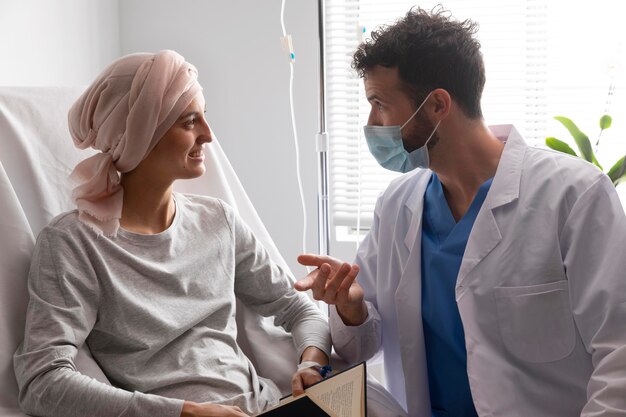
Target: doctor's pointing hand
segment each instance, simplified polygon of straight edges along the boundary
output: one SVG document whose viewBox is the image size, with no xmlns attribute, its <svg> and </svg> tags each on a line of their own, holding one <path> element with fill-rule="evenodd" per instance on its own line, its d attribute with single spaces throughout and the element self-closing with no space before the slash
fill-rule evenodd
<svg viewBox="0 0 626 417">
<path fill-rule="evenodd" d="M 305 266 L 318 267 L 295 284 L 295 288 L 300 291 L 312 290 L 314 299 L 330 305 L 335 305 L 338 313 L 346 325 L 356 326 L 361 324 L 367 319 L 367 308 L 364 302 L 364 293 L 363 289 L 356 280 L 359 269 L 358 265 L 352 265 L 331 257 L 308 254 L 298 256 L 298 262 Z"/>
</svg>

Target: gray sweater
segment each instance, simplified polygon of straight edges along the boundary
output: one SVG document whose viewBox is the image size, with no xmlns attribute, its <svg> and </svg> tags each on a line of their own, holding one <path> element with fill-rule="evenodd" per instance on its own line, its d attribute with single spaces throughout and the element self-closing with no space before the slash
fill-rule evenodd
<svg viewBox="0 0 626 417">
<path fill-rule="evenodd" d="M 59 216 L 39 234 L 29 276 L 30 299 L 24 340 L 13 358 L 20 391 L 20 404 L 27 413 L 43 416 L 180 416 L 183 400 L 237 405 L 251 415 L 276 402 L 280 395 L 275 383 L 258 376 L 253 366 L 236 343 L 235 296 L 261 314 L 275 317 L 275 323 L 291 332 L 299 356 L 307 346 L 316 346 L 329 354 L 330 342 L 326 319 L 306 296 L 295 291 L 283 270 L 271 261 L 266 251 L 232 209 L 213 198 L 176 194 L 176 213 L 172 225 L 162 233 L 151 235 L 136 234 L 121 229 L 115 238 L 99 236 L 79 221 L 76 210 Z M 77 372 L 73 361 L 79 347 L 86 342 L 95 359 L 116 388 L 98 382 Z"/>
</svg>

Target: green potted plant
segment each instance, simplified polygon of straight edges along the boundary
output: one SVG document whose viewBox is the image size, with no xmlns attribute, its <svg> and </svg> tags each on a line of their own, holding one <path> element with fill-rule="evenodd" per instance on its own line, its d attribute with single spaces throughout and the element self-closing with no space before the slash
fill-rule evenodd
<svg viewBox="0 0 626 417">
<path fill-rule="evenodd" d="M 580 155 L 575 152 L 568 144 L 554 137 L 547 137 L 545 141 L 546 145 L 554 150 L 582 158 L 591 163 L 595 164 L 600 170 L 604 171 L 597 159 L 588 136 L 580 130 L 572 120 L 566 117 L 560 116 L 553 117 L 562 124 L 569 132 L 573 138 L 578 148 Z M 610 178 L 615 186 L 626 180 L 626 156 L 623 156 L 616 162 L 612 166 L 606 173 Z M 607 113 L 599 119 L 600 132 L 596 144 L 596 150 L 599 143 L 602 132 L 610 127 L 612 123 L 612 118 Z"/>
</svg>

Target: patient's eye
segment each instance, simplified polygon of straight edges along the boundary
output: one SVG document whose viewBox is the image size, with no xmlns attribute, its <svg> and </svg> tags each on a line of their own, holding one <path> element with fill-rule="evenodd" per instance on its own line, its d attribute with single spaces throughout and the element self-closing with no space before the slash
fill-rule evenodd
<svg viewBox="0 0 626 417">
<path fill-rule="evenodd" d="M 195 118 L 188 119 L 184 124 L 185 128 L 193 128 L 194 126 L 197 122 L 197 118 L 193 117 Z"/>
</svg>

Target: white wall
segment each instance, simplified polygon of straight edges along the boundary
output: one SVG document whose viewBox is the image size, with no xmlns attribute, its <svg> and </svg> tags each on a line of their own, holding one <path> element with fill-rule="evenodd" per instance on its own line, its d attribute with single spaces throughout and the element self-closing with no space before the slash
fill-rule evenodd
<svg viewBox="0 0 626 417">
<path fill-rule="evenodd" d="M 302 212 L 296 178 L 295 153 L 291 127 L 288 92 L 289 65 L 281 47 L 280 0 L 211 0 L 183 0 L 179 1 L 157 0 L 122 0 L 120 4 L 120 21 L 122 54 L 143 51 L 176 50 L 197 67 L 207 102 L 207 118 L 258 212 L 282 254 L 297 277 L 305 275 L 305 269 L 297 265 L 296 257 L 302 250 Z M 315 134 L 318 129 L 318 62 L 317 1 L 287 0 L 285 11 L 286 31 L 292 35 L 296 52 L 294 95 L 301 156 L 302 176 L 308 213 L 307 245 L 308 251 L 317 251 L 316 224 L 317 157 L 315 151 Z"/>
<path fill-rule="evenodd" d="M 120 51 L 119 32 L 119 15 L 118 0 L 0 0 L 0 86 L 81 85 L 90 83 L 102 68 L 118 56 Z"/>
</svg>

